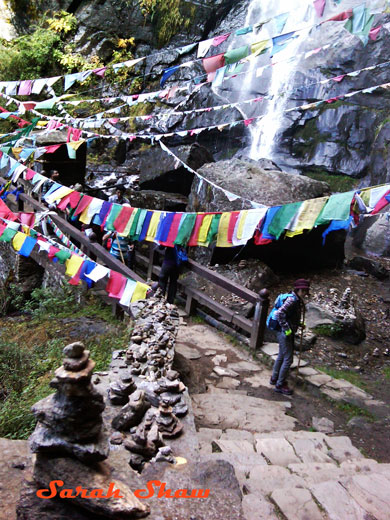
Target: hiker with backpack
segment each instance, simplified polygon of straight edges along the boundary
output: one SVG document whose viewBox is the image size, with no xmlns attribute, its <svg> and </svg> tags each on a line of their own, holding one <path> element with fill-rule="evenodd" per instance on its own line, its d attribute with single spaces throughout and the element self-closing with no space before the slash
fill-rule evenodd
<svg viewBox="0 0 390 520">
<path fill-rule="evenodd" d="M 294 284 L 294 290 L 290 293 L 280 294 L 275 301 L 275 305 L 267 319 L 267 327 L 278 332 L 279 352 L 278 356 L 275 361 L 272 374 L 270 381 L 270 385 L 275 385 L 275 391 L 284 395 L 292 395 L 293 391 L 288 386 L 287 381 L 288 372 L 293 360 L 294 342 L 294 337 L 299 327 L 305 327 L 302 319 L 305 307 L 304 298 L 308 296 L 310 287 L 310 281 L 303 279 L 297 279 Z"/>
<path fill-rule="evenodd" d="M 164 296 L 165 296 L 168 285 L 167 303 L 174 303 L 175 296 L 177 291 L 177 281 L 181 271 L 181 268 L 188 259 L 185 249 L 180 246 L 176 245 L 173 247 L 166 247 L 165 250 L 164 258 L 159 277 L 159 286 Z"/>
</svg>

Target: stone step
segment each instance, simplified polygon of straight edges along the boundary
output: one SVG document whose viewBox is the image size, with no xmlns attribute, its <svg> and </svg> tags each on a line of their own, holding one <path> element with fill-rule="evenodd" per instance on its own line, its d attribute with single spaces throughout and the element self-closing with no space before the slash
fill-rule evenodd
<svg viewBox="0 0 390 520">
<path fill-rule="evenodd" d="M 328 516 L 329 520 L 368 520 L 369 517 L 367 513 L 339 482 L 335 481 L 326 481 L 310 486 L 310 491 Z"/>
<path fill-rule="evenodd" d="M 383 474 L 373 473 L 375 474 L 354 475 L 340 482 L 350 495 L 360 506 L 377 520 L 388 520 L 390 515 L 390 479 L 387 479 Z"/>
<path fill-rule="evenodd" d="M 375 461 L 371 459 L 364 459 L 354 462 L 343 462 L 339 467 L 334 463 L 309 463 L 291 464 L 287 467 L 293 474 L 302 478 L 305 482 L 306 486 L 330 480 L 338 480 L 347 477 L 356 473 L 371 474 L 372 472 L 376 472 L 376 468 L 380 465 Z"/>
<path fill-rule="evenodd" d="M 363 459 L 364 457 L 358 449 L 353 446 L 351 441 L 349 437 L 343 436 L 336 436 L 334 437 L 326 436 L 325 441 L 330 448 L 329 455 L 333 458 L 339 463 L 350 460 Z"/>
<path fill-rule="evenodd" d="M 244 495 L 242 502 L 242 506 L 245 520 L 279 520 L 279 517 L 276 512 L 273 504 L 269 502 L 266 498 L 261 495 L 252 493 L 250 494 Z"/>
<path fill-rule="evenodd" d="M 254 465 L 261 466 L 267 466 L 267 462 L 261 455 L 254 453 L 255 454 L 241 453 L 212 453 L 204 456 L 203 460 L 224 460 L 230 463 L 233 467 L 235 471 L 236 476 L 241 488 L 245 485 L 249 476 L 251 470 L 253 469 Z"/>
<path fill-rule="evenodd" d="M 232 393 L 227 394 L 223 393 L 211 394 L 207 393 L 205 394 L 196 394 L 192 396 L 193 408 L 198 424 L 216 428 L 245 430 L 255 432 L 270 432 L 273 430 L 292 430 L 296 423 L 294 418 L 285 415 L 285 410 L 292 405 L 286 401 L 269 401 L 262 399 L 244 395 Z"/>
<path fill-rule="evenodd" d="M 316 520 L 325 520 L 323 515 L 308 489 L 295 487 L 287 490 L 283 489 L 277 489 L 272 492 L 271 497 L 285 517 L 289 520 L 301 520 L 305 519 Z"/>
<path fill-rule="evenodd" d="M 301 459 L 296 455 L 292 446 L 285 438 L 264 438 L 262 439 L 256 438 L 255 444 L 257 453 L 261 454 L 273 465 L 283 466 L 287 467 L 289 464 L 301 462 Z"/>
<path fill-rule="evenodd" d="M 244 485 L 244 492 L 259 494 L 266 496 L 273 492 L 276 489 L 299 487 L 305 487 L 305 483 L 304 479 L 297 475 L 292 474 L 286 467 L 269 465 L 254 465 L 250 471 L 249 476 Z"/>
</svg>

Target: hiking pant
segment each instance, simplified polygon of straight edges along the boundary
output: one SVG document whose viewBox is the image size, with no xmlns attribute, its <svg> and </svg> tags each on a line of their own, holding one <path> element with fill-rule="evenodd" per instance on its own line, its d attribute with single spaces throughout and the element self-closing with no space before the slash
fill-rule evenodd
<svg viewBox="0 0 390 520">
<path fill-rule="evenodd" d="M 159 286 L 165 296 L 168 284 L 168 288 L 167 303 L 174 303 L 175 296 L 177 291 L 177 282 L 179 275 L 179 269 L 176 264 L 167 263 L 163 263 L 160 273 L 159 278 Z"/>
<path fill-rule="evenodd" d="M 287 336 L 282 332 L 278 332 L 279 349 L 279 353 L 277 358 L 275 361 L 273 369 L 272 378 L 275 381 L 277 386 L 282 386 L 285 382 L 287 378 L 289 370 L 293 360 L 294 340 L 294 334 Z"/>
</svg>

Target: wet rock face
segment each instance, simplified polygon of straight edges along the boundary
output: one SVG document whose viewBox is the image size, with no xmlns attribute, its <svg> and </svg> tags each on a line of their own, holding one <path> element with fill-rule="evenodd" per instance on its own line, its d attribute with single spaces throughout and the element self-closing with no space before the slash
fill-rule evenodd
<svg viewBox="0 0 390 520">
<path fill-rule="evenodd" d="M 198 170 L 200 174 L 216 184 L 222 186 L 227 190 L 244 198 L 265 205 L 278 205 L 323 196 L 330 193 L 329 187 L 326 183 L 310 179 L 306 177 L 287 174 L 279 171 L 265 170 L 253 163 L 237 159 L 233 159 L 204 165 Z M 187 211 L 227 211 L 252 208 L 251 204 L 240 199 L 231 202 L 222 191 L 218 190 L 196 178 L 193 183 L 189 200 Z"/>
<path fill-rule="evenodd" d="M 365 253 L 383 257 L 390 257 L 390 218 L 389 213 L 384 213 L 364 219 L 362 223 L 360 223 L 357 229 L 353 231 L 353 245 L 360 249 Z"/>
<path fill-rule="evenodd" d="M 62 366 L 56 370 L 55 375 L 50 384 L 57 391 L 34 405 L 32 409 L 34 414 L 38 421 L 38 425 L 30 438 L 30 446 L 33 452 L 53 456 L 72 456 L 83 462 L 95 462 L 105 459 L 108 454 L 108 445 L 102 431 L 102 413 L 105 407 L 102 396 L 91 386 L 91 377 L 95 364 L 89 357 L 89 351 L 85 350 L 82 343 L 76 342 L 65 347 L 63 351 L 65 356 Z"/>
</svg>

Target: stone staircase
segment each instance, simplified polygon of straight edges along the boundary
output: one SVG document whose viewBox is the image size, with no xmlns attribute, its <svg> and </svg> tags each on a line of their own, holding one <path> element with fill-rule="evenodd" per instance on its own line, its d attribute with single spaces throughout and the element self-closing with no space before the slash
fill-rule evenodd
<svg viewBox="0 0 390 520">
<path fill-rule="evenodd" d="M 198 324 L 179 328 L 176 350 L 191 363 L 196 363 L 200 358 L 207 368 L 204 372 L 207 392 L 191 394 L 193 410 L 198 430 L 201 460 L 208 461 L 225 460 L 233 466 L 242 494 L 243 519 L 251 520 L 390 520 L 390 464 L 381 464 L 374 460 L 366 458 L 352 443 L 349 437 L 308 431 L 297 431 L 298 423 L 289 413 L 293 412 L 294 398 L 276 397 L 269 385 L 270 371 L 206 326 Z M 261 387 L 265 388 L 260 397 L 249 395 Z"/>
<path fill-rule="evenodd" d="M 201 455 L 208 460 L 224 459 L 233 465 L 243 494 L 242 504 L 245 520 L 285 519 L 292 520 L 390 520 L 390 464 L 380 464 L 374 460 L 365 458 L 346 436 L 330 436 L 319 432 L 293 431 L 294 419 L 284 414 L 290 402 L 275 402 L 248 396 L 233 390 L 225 390 L 224 393 L 197 394 L 192 396 L 195 416 L 203 423 L 213 416 L 210 427 L 201 427 L 198 433 Z"/>
</svg>

